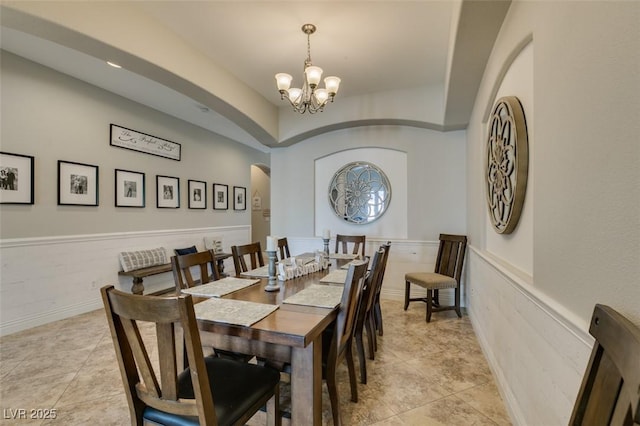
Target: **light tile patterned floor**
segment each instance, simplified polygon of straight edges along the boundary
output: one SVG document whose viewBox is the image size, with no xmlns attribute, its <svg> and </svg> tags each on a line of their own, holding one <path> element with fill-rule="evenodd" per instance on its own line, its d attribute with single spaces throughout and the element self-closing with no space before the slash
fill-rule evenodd
<svg viewBox="0 0 640 426">
<path fill-rule="evenodd" d="M 509 419 L 468 318 L 458 319 L 453 312 L 437 313 L 429 324 L 424 322 L 425 304 L 413 303 L 407 312 L 403 311 L 401 302 L 383 300 L 384 336 L 378 338 L 379 347 L 374 361 L 368 361 L 368 385 L 359 384 L 359 403 L 351 403 L 346 366 L 340 370 L 340 393 L 343 421 L 346 425 L 510 425 Z M 81 425 L 130 425 L 128 410 L 104 312 L 99 310 L 0 338 L 0 425 L 62 424 L 66 426 Z M 28 418 L 32 409 L 52 409 L 56 410 L 56 420 L 12 419 L 18 409 L 25 409 Z M 332 425 L 328 395 L 323 384 L 323 424 Z M 251 419 L 250 425 L 264 424 L 262 413 Z"/>
</svg>

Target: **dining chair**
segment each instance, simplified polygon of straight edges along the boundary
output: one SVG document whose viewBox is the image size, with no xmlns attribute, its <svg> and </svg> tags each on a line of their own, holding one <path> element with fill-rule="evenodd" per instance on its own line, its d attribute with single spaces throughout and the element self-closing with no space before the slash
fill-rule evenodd
<svg viewBox="0 0 640 426">
<path fill-rule="evenodd" d="M 379 336 L 383 336 L 383 323 L 381 306 L 380 301 L 380 296 L 388 261 L 391 243 L 390 241 L 389 241 L 381 246 L 384 251 L 384 256 L 382 260 L 381 272 L 375 291 L 374 305 L 372 314 L 374 321 L 375 330 L 377 330 Z M 373 337 L 374 353 L 377 351 L 377 339 L 374 333 Z M 374 356 L 369 358 L 374 359 Z"/>
<path fill-rule="evenodd" d="M 348 270 L 337 317 L 332 328 L 328 328 L 323 334 L 323 376 L 327 385 L 331 406 L 334 425 L 338 426 L 342 425 L 338 392 L 336 371 L 342 361 L 346 359 L 351 390 L 351 402 L 358 402 L 357 383 L 352 348 L 354 329 L 363 286 L 368 263 L 366 260 L 359 263 L 351 264 Z"/>
<path fill-rule="evenodd" d="M 246 272 L 250 270 L 255 269 L 260 266 L 264 266 L 264 260 L 260 242 L 249 243 L 251 244 L 231 246 L 236 275 L 240 275 L 242 272 Z M 248 267 L 245 256 L 248 256 L 250 261 L 250 267 Z"/>
<path fill-rule="evenodd" d="M 382 270 L 382 262 L 384 255 L 384 250 L 381 248 L 375 252 L 370 265 L 370 270 L 364 283 L 354 329 L 354 334 L 356 349 L 359 361 L 360 375 L 360 382 L 366 385 L 367 379 L 366 360 L 364 344 L 364 336 L 365 328 L 368 338 L 369 358 L 373 359 L 375 332 L 373 309 L 375 297 L 375 292 Z"/>
<path fill-rule="evenodd" d="M 277 240 L 277 244 L 279 252 L 279 259 L 280 261 L 287 258 L 291 257 L 287 239 L 288 238 L 284 237 Z"/>
<path fill-rule="evenodd" d="M 176 294 L 180 294 L 181 290 L 190 288 L 197 285 L 206 284 L 220 279 L 214 252 L 213 249 L 201 252 L 186 254 L 178 256 L 172 256 L 171 261 L 172 268 L 176 290 Z M 253 355 L 212 348 L 217 357 L 226 358 L 244 362 L 250 361 L 253 357 Z M 199 279 L 193 279 L 192 268 L 196 268 L 199 272 Z M 208 273 L 211 269 L 212 273 Z"/>
<path fill-rule="evenodd" d="M 589 332 L 595 339 L 590 358 L 578 393 L 569 424 L 571 426 L 602 425 L 640 425 L 640 328 L 609 306 L 596 304 L 590 324 Z"/>
<path fill-rule="evenodd" d="M 100 289 L 129 407 L 132 425 L 155 424 L 174 425 L 244 425 L 262 406 L 267 405 L 268 424 L 280 425 L 279 404 L 279 372 L 271 368 L 219 358 L 204 357 L 195 315 L 192 296 L 184 294 L 168 297 L 136 295 L 119 291 L 112 286 L 106 286 Z M 178 329 L 182 331 L 189 366 L 182 372 L 177 367 L 178 353 L 176 339 Z M 153 337 L 148 334 L 147 327 L 155 326 Z"/>
<path fill-rule="evenodd" d="M 366 257 L 365 256 L 366 235 L 344 235 L 336 234 L 335 253 L 352 254 L 358 254 L 359 250 L 362 258 Z M 350 243 L 353 244 L 352 250 L 349 252 L 348 246 Z"/>
<path fill-rule="evenodd" d="M 190 288 L 197 285 L 209 283 L 211 281 L 216 281 L 220 279 L 220 276 L 215 256 L 212 250 L 205 251 L 180 255 L 172 256 L 171 261 L 175 285 L 178 293 L 183 289 Z M 192 273 L 192 267 L 199 271 L 199 278 L 195 280 Z"/>
<path fill-rule="evenodd" d="M 467 236 L 458 235 L 440 234 L 440 242 L 434 272 L 412 272 L 405 274 L 405 297 L 404 310 L 406 311 L 410 302 L 417 301 L 425 302 L 427 307 L 426 314 L 426 322 L 430 322 L 432 313 L 448 310 L 454 310 L 461 318 L 460 303 L 460 283 L 467 243 Z M 454 304 L 449 306 L 439 306 L 439 290 L 449 288 L 454 289 Z M 426 297 L 410 298 L 410 284 L 415 284 L 427 290 Z"/>
</svg>

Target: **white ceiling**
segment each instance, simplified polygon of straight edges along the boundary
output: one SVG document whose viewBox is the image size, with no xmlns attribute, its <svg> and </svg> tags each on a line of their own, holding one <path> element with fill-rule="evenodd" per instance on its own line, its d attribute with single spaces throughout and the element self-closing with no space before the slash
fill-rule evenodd
<svg viewBox="0 0 640 426">
<path fill-rule="evenodd" d="M 301 79 L 307 41 L 301 30 L 302 23 L 314 23 L 318 29 L 311 37 L 311 55 L 314 64 L 324 69 L 325 75 L 337 75 L 343 80 L 336 100 L 379 92 L 416 87 L 453 85 L 458 78 L 460 87 L 465 87 L 464 97 L 454 93 L 450 98 L 461 105 L 445 104 L 446 111 L 469 112 L 494 38 L 508 7 L 508 2 L 472 2 L 444 1 L 188 1 L 140 1 L 130 3 L 172 31 L 176 35 L 237 77 L 276 106 L 284 107 L 275 86 L 274 73 L 281 72 L 292 74 L 295 82 Z M 242 127 L 214 111 L 202 111 L 198 103 L 172 89 L 123 69 L 118 71 L 105 65 L 103 58 L 96 58 L 23 31 L 16 22 L 2 19 L 1 48 L 90 83 L 259 149 L 268 150 L 263 143 L 245 131 Z M 482 5 L 498 4 L 501 15 L 496 18 L 490 7 L 485 14 L 476 11 Z M 464 70 L 448 69 L 447 63 L 464 65 Z M 145 30 L 143 23 L 131 33 Z M 483 45 L 476 41 L 488 37 Z"/>
</svg>

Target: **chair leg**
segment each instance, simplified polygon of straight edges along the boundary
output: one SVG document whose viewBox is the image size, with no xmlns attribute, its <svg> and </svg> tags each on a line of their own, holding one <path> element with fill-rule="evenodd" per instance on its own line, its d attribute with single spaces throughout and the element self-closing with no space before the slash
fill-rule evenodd
<svg viewBox="0 0 640 426">
<path fill-rule="evenodd" d="M 351 401 L 358 403 L 357 381 L 356 377 L 354 361 L 352 352 L 351 345 L 348 345 L 347 347 L 345 356 L 346 358 L 349 375 L 351 391 Z"/>
<path fill-rule="evenodd" d="M 360 377 L 361 383 L 365 384 L 367 383 L 366 360 L 364 348 L 363 335 L 363 330 L 361 329 L 355 332 L 356 347 L 359 361 L 360 371 Z"/>
<path fill-rule="evenodd" d="M 426 323 L 430 322 L 432 311 L 433 305 L 432 307 L 433 299 L 433 290 L 429 289 L 427 291 L 427 299 L 426 303 L 427 307 L 426 312 Z"/>
<path fill-rule="evenodd" d="M 336 373 L 335 368 L 327 366 L 327 373 L 326 382 L 329 395 L 334 425 L 341 425 L 339 406 L 338 388 L 336 382 Z"/>
<path fill-rule="evenodd" d="M 460 319 L 461 318 L 462 318 L 460 306 L 460 288 L 458 285 L 455 289 L 455 311 Z"/>
<path fill-rule="evenodd" d="M 439 291 L 438 289 L 434 289 L 433 292 L 433 306 L 438 307 L 440 306 L 439 299 Z"/>
<path fill-rule="evenodd" d="M 406 311 L 408 308 L 409 303 L 410 299 L 410 283 L 411 282 L 407 281 L 405 283 L 405 293 L 404 310 Z"/>
<path fill-rule="evenodd" d="M 377 331 L 378 329 L 378 334 L 379 336 L 383 336 L 383 319 L 382 315 L 380 301 L 378 296 L 374 305 L 375 321 Z"/>
<path fill-rule="evenodd" d="M 375 320 L 372 312 L 366 316 L 365 323 L 368 340 L 369 359 L 374 360 L 375 356 L 374 354 L 377 349 L 377 341 L 375 329 Z"/>
<path fill-rule="evenodd" d="M 281 426 L 282 422 L 282 416 L 280 412 L 279 399 L 280 399 L 279 392 L 279 385 L 278 385 L 274 394 L 267 402 L 267 426 Z"/>
</svg>

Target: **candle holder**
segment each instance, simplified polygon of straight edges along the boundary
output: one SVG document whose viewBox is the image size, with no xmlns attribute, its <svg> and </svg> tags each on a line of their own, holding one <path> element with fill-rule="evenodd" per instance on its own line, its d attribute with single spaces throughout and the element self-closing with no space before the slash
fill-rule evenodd
<svg viewBox="0 0 640 426">
<path fill-rule="evenodd" d="M 268 258 L 268 282 L 266 288 L 265 286 L 265 291 L 279 291 L 280 287 L 277 281 L 276 270 L 276 251 L 266 251 Z"/>
<path fill-rule="evenodd" d="M 323 238 L 324 248 L 324 252 L 327 257 L 329 256 L 329 245 L 330 239 L 328 238 Z"/>
</svg>

